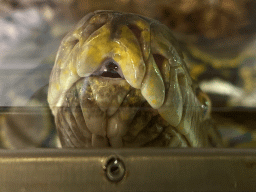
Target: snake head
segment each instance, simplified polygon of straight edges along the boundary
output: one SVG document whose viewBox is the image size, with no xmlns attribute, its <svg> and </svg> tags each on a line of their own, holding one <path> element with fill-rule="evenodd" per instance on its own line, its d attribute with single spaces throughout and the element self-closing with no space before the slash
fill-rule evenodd
<svg viewBox="0 0 256 192">
<path fill-rule="evenodd" d="M 96 11 L 85 16 L 63 40 L 58 51 L 50 79 L 48 94 L 48 101 L 55 119 L 62 145 L 66 147 L 130 147 L 153 146 L 203 146 L 207 143 L 197 127 L 204 118 L 204 112 L 192 86 L 192 81 L 187 68 L 183 60 L 183 56 L 178 44 L 171 32 L 166 26 L 155 20 L 133 14 L 110 11 Z"/>
</svg>

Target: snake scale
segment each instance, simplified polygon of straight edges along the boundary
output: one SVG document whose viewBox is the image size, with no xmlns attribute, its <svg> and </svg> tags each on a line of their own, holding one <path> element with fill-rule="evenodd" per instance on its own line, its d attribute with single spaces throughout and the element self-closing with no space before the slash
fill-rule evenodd
<svg viewBox="0 0 256 192">
<path fill-rule="evenodd" d="M 139 15 L 109 11 L 96 11 L 85 16 L 63 40 L 59 48 L 50 78 L 48 94 L 48 102 L 55 119 L 55 124 L 57 128 L 62 147 L 85 148 L 118 147 L 211 147 L 222 146 L 221 139 L 210 118 L 210 102 L 206 94 L 202 92 L 190 76 L 177 41 L 173 36 L 169 28 L 157 21 Z"/>
</svg>

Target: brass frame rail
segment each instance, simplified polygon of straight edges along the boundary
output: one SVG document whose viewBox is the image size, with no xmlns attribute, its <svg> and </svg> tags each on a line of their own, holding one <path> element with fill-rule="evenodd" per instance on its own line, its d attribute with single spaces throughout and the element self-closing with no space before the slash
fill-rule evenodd
<svg viewBox="0 0 256 192">
<path fill-rule="evenodd" d="M 34 191 L 38 192 L 43 191 L 131 191 L 256 191 L 256 149 L 160 149 L 156 148 L 150 149 L 146 149 L 92 149 L 88 150 L 60 149 L 43 149 L 21 150 L 0 150 L 0 191 Z M 115 180 L 115 176 L 120 178 Z"/>
</svg>

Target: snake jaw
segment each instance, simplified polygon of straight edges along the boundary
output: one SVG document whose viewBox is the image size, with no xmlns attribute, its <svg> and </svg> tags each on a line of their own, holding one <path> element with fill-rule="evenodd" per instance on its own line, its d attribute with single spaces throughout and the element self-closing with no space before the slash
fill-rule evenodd
<svg viewBox="0 0 256 192">
<path fill-rule="evenodd" d="M 183 71 L 179 68 L 175 68 L 177 69 L 171 69 L 170 72 L 170 82 L 167 94 L 165 100 L 164 104 L 158 110 L 160 115 L 169 122 L 172 126 L 176 127 L 180 122 L 182 117 L 183 107 L 183 101 L 181 89 L 182 88 L 179 81 L 178 77 L 182 72 Z"/>
<path fill-rule="evenodd" d="M 144 78 L 142 83 L 141 92 L 144 97 L 147 101 L 153 108 L 157 109 L 162 106 L 163 103 L 165 98 L 165 89 L 162 77 L 161 76 L 160 72 L 156 64 L 152 55 L 150 55 L 147 64 L 147 69 L 146 74 Z"/>
<path fill-rule="evenodd" d="M 131 86 L 123 79 L 114 79 L 102 77 L 93 76 L 89 78 L 88 79 L 88 83 L 89 82 L 93 97 L 97 105 L 101 110 L 102 111 L 106 113 L 107 117 L 111 117 L 118 109 L 122 103 L 124 99 L 131 89 Z"/>
</svg>

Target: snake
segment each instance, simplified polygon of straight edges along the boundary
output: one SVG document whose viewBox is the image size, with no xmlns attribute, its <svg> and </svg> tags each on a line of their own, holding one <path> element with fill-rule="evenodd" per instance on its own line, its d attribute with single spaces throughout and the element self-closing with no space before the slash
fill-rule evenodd
<svg viewBox="0 0 256 192">
<path fill-rule="evenodd" d="M 182 51 L 172 33 L 170 29 L 156 20 L 135 14 L 112 11 L 96 11 L 86 15 L 63 39 L 57 53 L 55 63 L 50 76 L 48 94 L 48 102 L 53 115 L 62 147 L 81 148 L 101 148 L 110 147 L 114 148 L 131 147 L 214 147 L 222 146 L 221 138 L 210 118 L 210 100 L 200 89 L 191 77 L 183 57 Z"/>
</svg>

